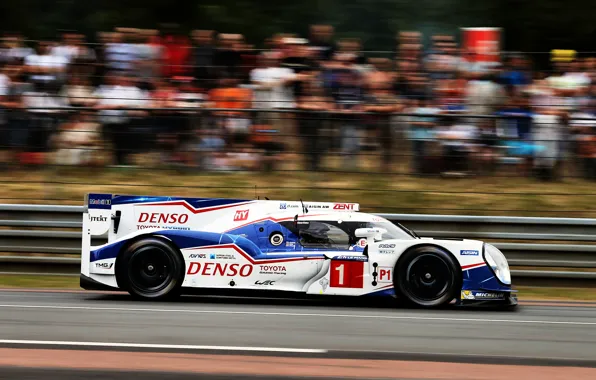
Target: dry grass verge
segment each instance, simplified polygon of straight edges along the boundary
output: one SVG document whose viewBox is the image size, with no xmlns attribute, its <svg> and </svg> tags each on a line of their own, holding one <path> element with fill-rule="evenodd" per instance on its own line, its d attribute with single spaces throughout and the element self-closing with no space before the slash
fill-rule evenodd
<svg viewBox="0 0 596 380">
<path fill-rule="evenodd" d="M 389 174 L 369 172 L 353 173 L 323 172 L 313 173 L 292 171 L 269 173 L 241 172 L 219 173 L 181 172 L 172 170 L 123 168 L 93 169 L 77 168 L 73 169 L 50 169 L 7 172 L 0 181 L 0 203 L 82 204 L 85 192 L 108 192 L 122 194 L 134 194 L 203 197 L 224 197 L 253 199 L 258 196 L 272 199 L 359 202 L 363 211 L 447 214 L 576 217 L 596 217 L 596 190 L 593 182 L 570 178 L 559 182 L 543 183 L 532 179 L 516 177 L 482 177 L 455 179 L 433 178 L 419 178 L 401 174 Z"/>
</svg>

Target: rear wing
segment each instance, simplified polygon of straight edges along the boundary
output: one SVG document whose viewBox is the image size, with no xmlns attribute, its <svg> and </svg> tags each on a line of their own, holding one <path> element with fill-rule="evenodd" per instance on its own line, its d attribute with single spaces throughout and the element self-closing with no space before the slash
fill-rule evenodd
<svg viewBox="0 0 596 380">
<path fill-rule="evenodd" d="M 89 225 L 86 227 L 90 229 L 90 234 L 93 236 L 103 235 L 107 233 L 111 224 L 112 216 L 112 194 L 87 194 L 85 197 L 85 202 L 84 221 L 87 220 Z"/>
</svg>

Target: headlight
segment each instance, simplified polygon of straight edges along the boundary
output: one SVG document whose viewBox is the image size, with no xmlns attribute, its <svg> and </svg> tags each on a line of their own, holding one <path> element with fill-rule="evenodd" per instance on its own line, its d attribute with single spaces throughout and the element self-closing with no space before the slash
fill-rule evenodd
<svg viewBox="0 0 596 380">
<path fill-rule="evenodd" d="M 490 244 L 485 243 L 484 255 L 484 259 L 489 266 L 492 270 L 499 281 L 506 285 L 511 285 L 511 277 L 509 267 L 506 259 L 502 252 L 497 248 Z"/>
</svg>

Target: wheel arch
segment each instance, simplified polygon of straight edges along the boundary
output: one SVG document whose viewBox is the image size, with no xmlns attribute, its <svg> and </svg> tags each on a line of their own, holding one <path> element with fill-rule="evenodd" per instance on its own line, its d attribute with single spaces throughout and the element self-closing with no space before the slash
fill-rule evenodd
<svg viewBox="0 0 596 380">
<path fill-rule="evenodd" d="M 450 256 L 456 266 L 456 277 L 458 282 L 457 286 L 460 290 L 463 285 L 463 277 L 461 264 L 453 252 L 447 248 L 438 244 L 425 242 L 416 244 L 409 247 L 401 253 L 399 257 L 396 261 L 394 265 L 394 273 L 396 274 L 393 279 L 393 282 L 396 293 L 399 297 L 399 289 L 398 282 L 397 269 L 408 253 L 419 248 L 430 247 L 441 250 Z"/>
<path fill-rule="evenodd" d="M 438 244 L 434 243 L 424 243 L 420 243 L 413 245 L 409 247 L 401 253 L 395 264 L 396 268 L 406 254 L 407 253 L 416 249 L 424 247 L 431 247 L 436 248 L 442 250 L 451 256 L 454 261 L 458 267 L 461 272 L 461 265 L 459 261 L 453 252 L 447 248 Z"/>
<path fill-rule="evenodd" d="M 121 264 L 123 253 L 127 251 L 131 246 L 139 241 L 149 238 L 156 238 L 168 244 L 184 263 L 186 263 L 180 249 L 173 240 L 161 234 L 157 233 L 148 233 L 135 236 L 124 243 L 120 248 L 116 257 L 115 266 L 115 273 L 116 281 L 118 288 L 122 289 L 122 285 L 125 285 L 120 283 L 119 268 L 119 263 Z M 182 282 L 184 279 L 183 275 Z"/>
</svg>

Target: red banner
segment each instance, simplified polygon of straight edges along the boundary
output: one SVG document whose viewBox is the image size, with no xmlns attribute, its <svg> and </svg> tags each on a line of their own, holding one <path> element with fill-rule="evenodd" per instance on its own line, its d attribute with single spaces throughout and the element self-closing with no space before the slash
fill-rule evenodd
<svg viewBox="0 0 596 380">
<path fill-rule="evenodd" d="M 461 28 L 462 34 L 462 47 L 473 55 L 470 57 L 476 62 L 500 62 L 501 40 L 502 29 L 486 27 L 487 28 Z"/>
</svg>

